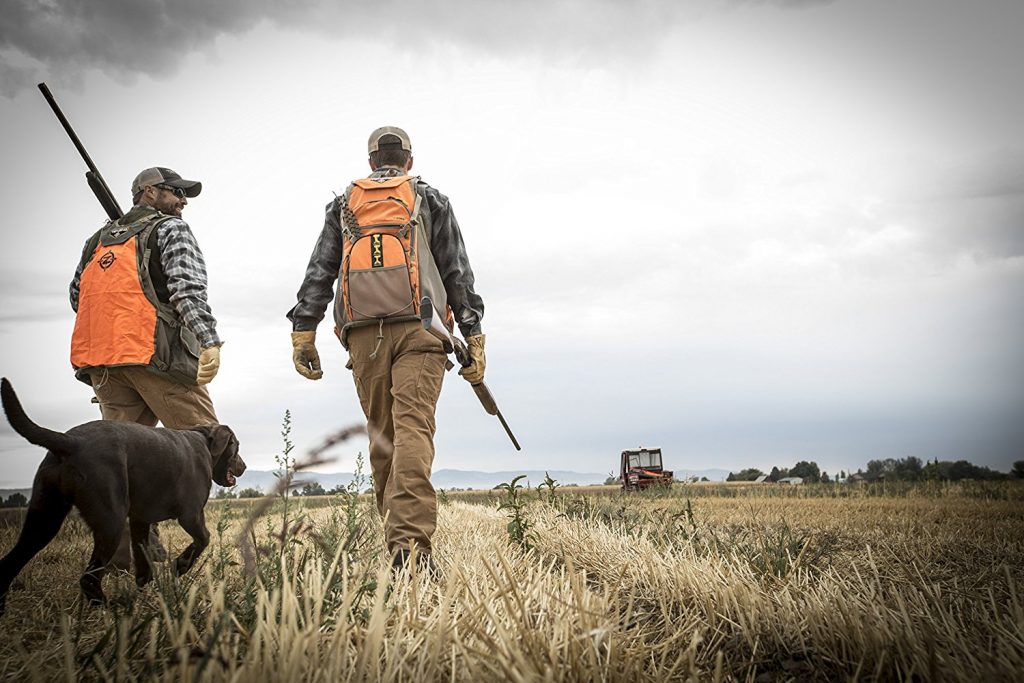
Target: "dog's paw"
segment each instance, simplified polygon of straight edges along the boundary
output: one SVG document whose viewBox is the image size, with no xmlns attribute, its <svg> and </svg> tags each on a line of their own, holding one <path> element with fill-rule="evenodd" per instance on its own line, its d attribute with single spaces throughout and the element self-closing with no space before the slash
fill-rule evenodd
<svg viewBox="0 0 1024 683">
<path fill-rule="evenodd" d="M 88 606 L 93 607 L 100 607 L 107 604 L 107 598 L 101 590 L 100 592 L 88 594 L 85 595 Z"/>
<path fill-rule="evenodd" d="M 80 581 L 80 586 L 89 606 L 97 606 L 106 604 L 107 599 L 102 589 L 100 581 L 93 576 L 86 574 Z"/>
</svg>

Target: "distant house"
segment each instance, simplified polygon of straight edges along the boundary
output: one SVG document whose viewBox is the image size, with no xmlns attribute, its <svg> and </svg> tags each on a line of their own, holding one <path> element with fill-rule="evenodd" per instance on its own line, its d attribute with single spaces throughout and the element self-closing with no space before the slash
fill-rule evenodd
<svg viewBox="0 0 1024 683">
<path fill-rule="evenodd" d="M 847 480 L 849 483 L 858 484 L 864 484 L 872 482 L 885 481 L 885 473 L 872 474 L 868 473 L 859 473 L 852 474 Z"/>
<path fill-rule="evenodd" d="M 777 484 L 792 485 L 798 485 L 803 483 L 803 477 L 786 477 L 778 480 Z"/>
<path fill-rule="evenodd" d="M 765 474 L 758 476 L 754 481 L 755 481 L 755 483 L 765 483 L 768 479 L 769 475 Z"/>
</svg>

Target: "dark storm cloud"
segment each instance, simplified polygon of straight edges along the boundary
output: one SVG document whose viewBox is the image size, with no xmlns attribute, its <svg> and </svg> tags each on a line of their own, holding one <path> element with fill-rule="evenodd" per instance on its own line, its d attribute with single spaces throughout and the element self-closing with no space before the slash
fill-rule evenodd
<svg viewBox="0 0 1024 683">
<path fill-rule="evenodd" d="M 708 12 L 751 4 L 796 8 L 823 3 L 829 0 L 702 0 L 685 4 L 663 0 L 575 0 L 545 1 L 469 0 L 438 2 L 391 1 L 336 3 L 323 0 L 129 0 L 8 0 L 0 17 L 0 88 L 10 96 L 49 73 L 67 82 L 76 80 L 85 69 L 97 69 L 123 80 L 140 73 L 158 77 L 175 74 L 187 54 L 210 47 L 218 36 L 246 33 L 264 21 L 297 30 L 313 30 L 332 37 L 364 37 L 421 50 L 443 43 L 456 43 L 499 54 L 542 54 L 562 58 L 601 61 L 648 55 L 675 25 Z"/>
<path fill-rule="evenodd" d="M 264 19 L 272 19 L 296 5 L 300 11 L 309 3 L 267 2 L 243 0 L 220 0 L 216 2 L 201 0 L 106 0 L 95 2 L 76 0 L 13 0 L 6 3 L 0 18 L 0 50 L 17 52 L 24 64 L 12 65 L 10 54 L 4 55 L 4 88 L 7 93 L 30 83 L 46 70 L 75 74 L 90 66 L 124 78 L 139 72 L 164 77 L 175 72 L 185 55 L 209 44 L 219 35 L 246 31 Z"/>
</svg>

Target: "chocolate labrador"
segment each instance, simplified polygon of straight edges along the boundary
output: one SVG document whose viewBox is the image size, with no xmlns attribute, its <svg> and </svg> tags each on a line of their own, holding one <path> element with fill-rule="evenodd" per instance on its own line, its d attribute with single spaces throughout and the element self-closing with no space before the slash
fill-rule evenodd
<svg viewBox="0 0 1024 683">
<path fill-rule="evenodd" d="M 85 595 L 93 604 L 106 601 L 101 586 L 107 565 L 118 546 L 128 518 L 135 562 L 136 583 L 141 587 L 152 579 L 152 569 L 144 551 L 149 525 L 175 518 L 193 540 L 172 565 L 178 576 L 189 570 L 210 541 L 203 513 L 213 481 L 222 486 L 232 486 L 247 467 L 238 453 L 238 441 L 230 428 L 221 425 L 175 430 L 114 421 L 92 421 L 62 433 L 38 426 L 27 417 L 9 381 L 4 377 L 0 383 L 3 408 L 13 429 L 30 442 L 49 449 L 35 476 L 27 517 L 15 547 L 0 561 L 0 614 L 10 585 L 25 564 L 54 538 L 73 504 L 93 532 L 94 550 L 80 584 Z"/>
</svg>

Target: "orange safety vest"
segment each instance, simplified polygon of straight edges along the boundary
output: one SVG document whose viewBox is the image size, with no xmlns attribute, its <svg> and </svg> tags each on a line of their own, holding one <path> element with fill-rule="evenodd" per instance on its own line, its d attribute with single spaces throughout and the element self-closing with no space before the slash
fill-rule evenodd
<svg viewBox="0 0 1024 683">
<path fill-rule="evenodd" d="M 76 369 L 88 367 L 129 365 L 148 365 L 153 357 L 155 346 L 156 308 L 143 291 L 139 270 L 136 233 L 121 243 L 106 245 L 101 240 L 82 273 L 78 312 L 72 337 L 71 362 Z"/>
<path fill-rule="evenodd" d="M 193 333 L 183 326 L 176 310 L 158 297 L 150 272 L 152 234 L 161 222 L 172 217 L 153 210 L 132 209 L 124 218 L 108 223 L 94 236 L 95 246 L 81 274 L 78 308 L 71 343 L 71 363 L 79 379 L 91 385 L 87 370 L 94 368 L 129 366 L 143 366 L 181 382 L 195 384 L 198 366 L 199 344 Z"/>
<path fill-rule="evenodd" d="M 360 179 L 351 183 L 341 201 L 341 216 L 343 247 L 335 305 L 336 333 L 345 345 L 348 330 L 358 326 L 420 319 L 420 301 L 428 296 L 450 331 L 455 326 L 442 280 L 430 251 L 427 214 L 421 212 L 422 195 L 415 190 L 418 177 L 404 176 Z"/>
</svg>

